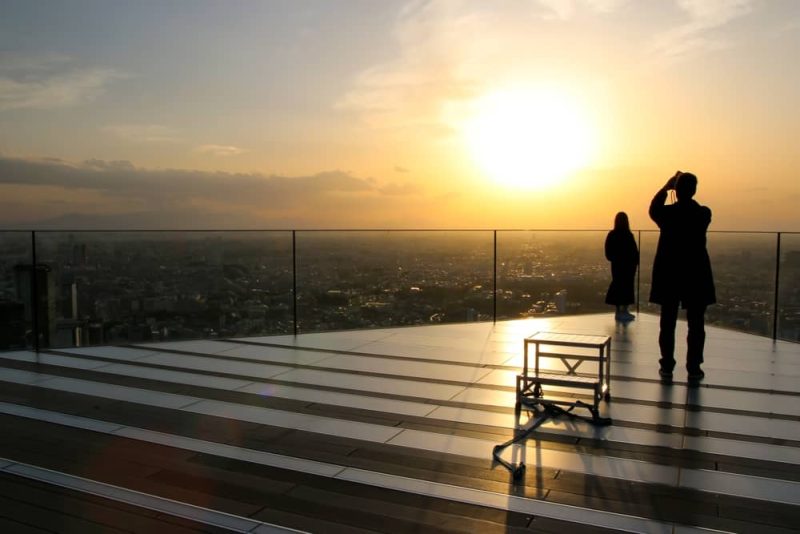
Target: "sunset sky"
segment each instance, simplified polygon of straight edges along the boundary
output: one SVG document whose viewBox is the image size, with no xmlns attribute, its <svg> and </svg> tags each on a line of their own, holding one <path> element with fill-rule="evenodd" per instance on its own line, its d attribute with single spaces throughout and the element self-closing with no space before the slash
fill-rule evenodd
<svg viewBox="0 0 800 534">
<path fill-rule="evenodd" d="M 508 0 L 504 1 L 288 0 L 0 1 L 0 228 L 56 226 L 111 228 L 608 228 L 618 210 L 628 212 L 633 228 L 653 228 L 646 211 L 651 196 L 678 169 L 695 172 L 700 180 L 696 199 L 714 210 L 712 229 L 800 231 L 800 3 L 795 0 Z"/>
</svg>

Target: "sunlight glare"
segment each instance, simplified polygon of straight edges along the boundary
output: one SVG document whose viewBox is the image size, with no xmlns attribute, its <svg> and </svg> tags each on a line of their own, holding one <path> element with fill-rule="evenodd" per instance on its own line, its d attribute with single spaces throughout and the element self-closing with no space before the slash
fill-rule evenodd
<svg viewBox="0 0 800 534">
<path fill-rule="evenodd" d="M 468 151 L 482 171 L 498 183 L 518 188 L 539 188 L 555 184 L 573 172 L 587 165 L 592 155 L 593 141 L 592 130 L 576 100 L 563 91 L 539 89 L 518 89 L 493 92 L 477 100 L 474 107 L 474 112 L 464 125 L 463 133 Z"/>
</svg>

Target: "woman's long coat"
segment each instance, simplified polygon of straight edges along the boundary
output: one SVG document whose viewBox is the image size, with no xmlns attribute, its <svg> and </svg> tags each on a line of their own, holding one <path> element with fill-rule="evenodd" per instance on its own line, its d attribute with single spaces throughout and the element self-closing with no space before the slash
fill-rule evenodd
<svg viewBox="0 0 800 534">
<path fill-rule="evenodd" d="M 615 230 L 608 233 L 605 243 L 605 256 L 611 263 L 612 280 L 608 289 L 605 300 L 606 304 L 621 305 L 629 305 L 635 303 L 635 275 L 639 260 L 639 252 L 633 234 L 628 230 Z"/>
</svg>

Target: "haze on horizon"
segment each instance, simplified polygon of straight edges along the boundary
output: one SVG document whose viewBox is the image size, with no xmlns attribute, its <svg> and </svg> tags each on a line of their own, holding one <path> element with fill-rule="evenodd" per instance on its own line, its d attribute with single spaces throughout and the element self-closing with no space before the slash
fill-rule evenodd
<svg viewBox="0 0 800 534">
<path fill-rule="evenodd" d="M 635 228 L 652 228 L 646 212 L 651 195 L 678 169 L 695 172 L 700 182 L 696 199 L 714 210 L 713 230 L 800 231 L 796 207 L 800 201 L 800 106 L 796 105 L 800 78 L 800 4 L 792 0 L 523 0 L 495 3 L 474 0 L 140 1 L 77 0 L 72 2 L 0 0 L 0 227 L 145 228 L 608 228 L 617 210 L 627 211 Z"/>
</svg>

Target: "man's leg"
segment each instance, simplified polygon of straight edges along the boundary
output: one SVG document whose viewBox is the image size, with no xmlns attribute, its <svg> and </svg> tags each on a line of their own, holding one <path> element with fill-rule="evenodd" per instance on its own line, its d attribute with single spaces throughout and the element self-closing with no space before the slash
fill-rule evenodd
<svg viewBox="0 0 800 534">
<path fill-rule="evenodd" d="M 671 373 L 675 365 L 674 353 L 675 337 L 675 331 L 679 305 L 678 301 L 662 303 L 661 308 L 660 323 L 659 344 L 661 355 L 659 362 L 661 371 L 665 373 Z"/>
<path fill-rule="evenodd" d="M 704 315 L 706 306 L 701 305 L 699 306 L 689 306 L 687 309 L 687 321 L 688 325 L 687 344 L 687 358 L 686 367 L 690 375 L 702 375 L 701 366 L 704 360 L 703 356 L 705 336 L 704 325 Z"/>
</svg>

